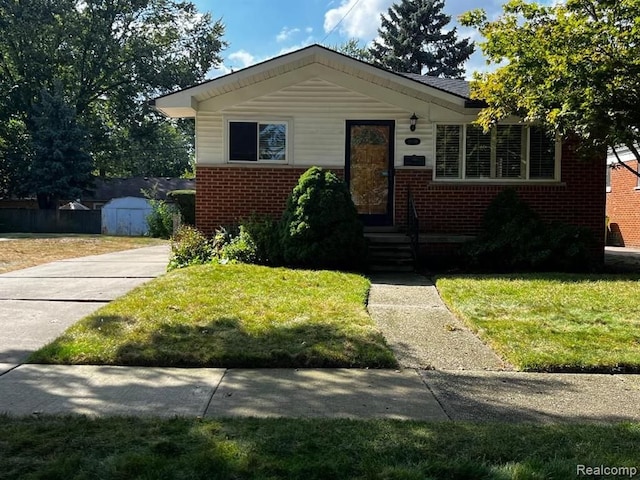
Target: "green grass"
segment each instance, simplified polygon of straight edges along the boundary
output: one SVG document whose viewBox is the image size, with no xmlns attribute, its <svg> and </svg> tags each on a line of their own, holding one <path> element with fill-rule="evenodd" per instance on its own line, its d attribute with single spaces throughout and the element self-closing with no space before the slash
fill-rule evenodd
<svg viewBox="0 0 640 480">
<path fill-rule="evenodd" d="M 619 371 L 640 372 L 640 303 L 638 299 L 640 275 L 608 275 L 531 274 L 527 275 L 481 276 L 445 276 L 437 279 L 436 285 L 445 303 L 503 357 L 521 370 L 532 371 L 614 372 Z"/>
<path fill-rule="evenodd" d="M 196 266 L 174 271 L 136 289 L 127 295 L 107 305 L 70 328 L 60 337 L 31 356 L 29 361 L 39 363 L 140 365 L 147 366 L 284 367 L 395 367 L 397 361 L 366 311 L 365 304 L 370 284 L 363 276 L 338 272 L 280 269 L 238 264 Z"/>
<path fill-rule="evenodd" d="M 387 421 L 253 419 L 213 420 L 174 419 L 168 420 L 129 418 L 90 419 L 79 417 L 54 417 L 14 419 L 0 416 L 0 478 L 29 480 L 42 478 L 87 479 L 281 479 L 448 479 L 576 479 L 576 465 L 628 467 L 640 468 L 640 458 L 637 447 L 640 442 L 640 424 L 596 425 L 557 425 L 434 423 Z"/>
</svg>

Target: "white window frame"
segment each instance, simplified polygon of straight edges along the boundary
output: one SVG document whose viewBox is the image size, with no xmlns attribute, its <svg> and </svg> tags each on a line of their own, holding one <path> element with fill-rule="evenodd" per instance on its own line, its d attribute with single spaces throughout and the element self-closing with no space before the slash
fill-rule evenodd
<svg viewBox="0 0 640 480">
<path fill-rule="evenodd" d="M 526 137 L 525 154 L 524 176 L 519 178 L 496 177 L 496 160 L 492 153 L 491 163 L 490 168 L 492 177 L 466 177 L 466 161 L 467 127 L 473 124 L 468 123 L 449 122 L 439 122 L 433 126 L 433 156 L 434 160 L 433 171 L 433 180 L 436 182 L 462 182 L 469 183 L 473 182 L 482 183 L 519 183 L 517 182 L 537 183 L 560 182 L 562 146 L 560 137 L 556 134 L 555 145 L 554 172 L 553 178 L 530 178 L 530 150 L 531 146 L 530 139 L 531 125 L 518 123 L 514 124 L 504 123 L 500 125 L 519 125 L 524 129 L 524 133 Z M 459 176 L 455 178 L 453 177 L 437 177 L 437 125 L 450 125 L 462 127 L 461 132 L 459 163 Z"/>
<path fill-rule="evenodd" d="M 224 152 L 226 162 L 232 164 L 242 164 L 253 165 L 257 164 L 266 165 L 278 165 L 289 164 L 292 157 L 292 130 L 292 119 L 286 118 L 260 117 L 234 117 L 225 118 L 224 125 L 224 143 L 225 147 Z M 230 125 L 235 122 L 248 123 L 257 123 L 257 133 L 259 136 L 260 125 L 275 124 L 280 124 L 285 125 L 285 160 L 268 160 L 259 158 L 259 150 L 256 154 L 257 160 L 232 160 L 230 157 L 230 137 L 231 129 Z M 259 148 L 259 137 L 256 142 Z"/>
</svg>

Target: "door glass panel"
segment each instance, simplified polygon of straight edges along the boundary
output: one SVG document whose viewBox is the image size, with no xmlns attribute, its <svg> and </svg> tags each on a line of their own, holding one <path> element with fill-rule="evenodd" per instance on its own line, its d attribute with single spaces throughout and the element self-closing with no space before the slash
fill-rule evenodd
<svg viewBox="0 0 640 480">
<path fill-rule="evenodd" d="M 389 155 L 390 127 L 386 125 L 352 125 L 350 129 L 350 186 L 352 197 L 359 214 L 371 215 L 380 214 L 387 214 L 389 187 Z"/>
</svg>

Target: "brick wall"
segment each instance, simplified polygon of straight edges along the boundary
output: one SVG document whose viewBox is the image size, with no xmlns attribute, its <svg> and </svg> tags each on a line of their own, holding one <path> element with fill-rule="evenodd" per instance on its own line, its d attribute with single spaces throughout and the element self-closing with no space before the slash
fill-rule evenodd
<svg viewBox="0 0 640 480">
<path fill-rule="evenodd" d="M 637 188 L 638 184 L 638 177 L 621 166 L 611 170 L 611 192 L 606 194 L 606 213 L 610 221 L 610 243 L 625 246 L 640 247 L 640 192 Z M 638 161 L 627 162 L 627 165 L 637 171 Z"/>
<path fill-rule="evenodd" d="M 411 189 L 419 216 L 421 232 L 428 233 L 473 235 L 478 233 L 483 215 L 491 200 L 502 190 L 507 187 L 503 185 L 493 185 L 432 182 L 432 170 L 420 170 L 398 169 L 395 174 L 396 201 L 395 206 L 395 224 L 401 226 L 406 226 L 406 207 L 407 191 Z M 604 245 L 605 187 L 604 157 L 587 161 L 577 159 L 570 145 L 564 145 L 562 159 L 561 184 L 553 185 L 532 184 L 515 186 L 520 197 L 524 200 L 544 219 L 548 221 L 555 220 L 590 228 L 596 237 L 598 244 L 593 253 L 601 260 Z"/>
<path fill-rule="evenodd" d="M 306 168 L 249 166 L 198 166 L 196 177 L 196 224 L 205 234 L 210 234 L 221 225 L 233 224 L 253 213 L 281 216 L 289 194 Z M 410 187 L 415 200 L 422 231 L 426 233 L 473 235 L 478 232 L 483 214 L 491 201 L 506 186 L 494 185 L 432 182 L 432 170 L 398 169 L 395 173 L 395 225 L 406 226 L 406 206 L 407 192 Z M 603 257 L 605 204 L 605 178 L 604 157 L 590 161 L 577 160 L 570 145 L 564 145 L 562 159 L 561 184 L 532 184 L 515 186 L 519 194 L 545 221 L 558 220 L 592 229 L 599 243 L 593 253 L 601 261 Z M 335 169 L 336 173 L 343 177 L 345 172 L 341 169 Z"/>
<path fill-rule="evenodd" d="M 308 168 L 246 166 L 218 166 L 214 167 L 198 166 L 196 173 L 196 224 L 200 230 L 209 235 L 222 225 L 235 224 L 254 213 L 269 215 L 279 217 L 285 209 L 287 199 L 299 178 Z M 334 170 L 340 177 L 344 176 L 343 170 Z"/>
</svg>

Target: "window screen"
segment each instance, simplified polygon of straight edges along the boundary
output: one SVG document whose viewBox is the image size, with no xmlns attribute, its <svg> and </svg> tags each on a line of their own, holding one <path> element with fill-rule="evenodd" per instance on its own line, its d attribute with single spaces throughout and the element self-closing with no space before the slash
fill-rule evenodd
<svg viewBox="0 0 640 480">
<path fill-rule="evenodd" d="M 523 163 L 525 160 L 523 153 L 523 128 L 519 125 L 498 125 L 496 131 L 496 177 L 501 178 L 522 178 L 524 170 Z"/>
<path fill-rule="evenodd" d="M 530 139 L 529 162 L 529 177 L 532 179 L 553 179 L 555 176 L 555 134 L 552 132 L 548 132 L 539 127 L 530 127 L 529 133 Z"/>
<path fill-rule="evenodd" d="M 461 141 L 461 135 L 462 125 L 438 125 L 436 128 L 436 177 L 441 178 L 460 178 Z"/>
<path fill-rule="evenodd" d="M 259 126 L 259 160 L 276 160 L 281 161 L 286 160 L 286 123 L 261 123 Z"/>
<path fill-rule="evenodd" d="M 468 125 L 466 133 L 466 157 L 465 176 L 468 178 L 487 178 L 491 176 L 491 133 L 484 134 L 481 127 L 474 125 Z"/>
</svg>

